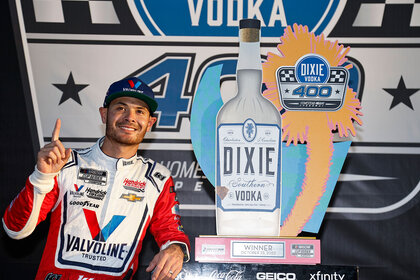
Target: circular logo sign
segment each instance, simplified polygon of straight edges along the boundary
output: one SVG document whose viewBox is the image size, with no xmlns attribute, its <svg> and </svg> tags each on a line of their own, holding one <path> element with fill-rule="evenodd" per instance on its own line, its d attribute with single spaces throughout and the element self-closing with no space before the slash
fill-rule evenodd
<svg viewBox="0 0 420 280">
<path fill-rule="evenodd" d="M 325 83 L 328 81 L 330 74 L 330 67 L 326 59 L 321 56 L 314 54 L 310 54 L 302 57 L 297 61 L 296 66 L 296 78 L 299 83 Z"/>
</svg>

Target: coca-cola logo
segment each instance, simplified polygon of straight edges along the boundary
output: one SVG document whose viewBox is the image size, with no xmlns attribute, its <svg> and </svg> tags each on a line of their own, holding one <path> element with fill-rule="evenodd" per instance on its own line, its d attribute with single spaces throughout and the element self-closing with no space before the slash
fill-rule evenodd
<svg viewBox="0 0 420 280">
<path fill-rule="evenodd" d="M 213 270 L 210 275 L 210 279 L 225 280 L 240 280 L 245 278 L 243 278 L 244 274 L 244 270 L 231 270 L 227 272 L 223 271 L 215 270 Z"/>
<path fill-rule="evenodd" d="M 232 269 L 229 271 L 220 271 L 216 269 L 211 272 L 210 275 L 205 277 L 206 279 L 223 280 L 244 280 L 244 270 L 238 270 Z M 193 273 L 189 271 L 183 269 L 178 275 L 176 279 L 197 279 L 202 277 L 202 274 L 198 275 L 197 273 Z"/>
</svg>

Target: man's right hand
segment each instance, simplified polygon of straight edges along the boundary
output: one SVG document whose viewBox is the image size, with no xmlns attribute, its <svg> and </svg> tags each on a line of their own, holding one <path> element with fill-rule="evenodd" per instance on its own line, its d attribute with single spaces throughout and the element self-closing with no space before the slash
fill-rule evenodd
<svg viewBox="0 0 420 280">
<path fill-rule="evenodd" d="M 55 173 L 59 172 L 68 160 L 71 154 L 71 149 L 65 149 L 62 143 L 59 139 L 59 135 L 61 126 L 61 120 L 57 119 L 52 135 L 52 139 L 50 143 L 46 145 L 38 152 L 37 161 L 37 167 L 40 172 L 45 173 Z"/>
</svg>

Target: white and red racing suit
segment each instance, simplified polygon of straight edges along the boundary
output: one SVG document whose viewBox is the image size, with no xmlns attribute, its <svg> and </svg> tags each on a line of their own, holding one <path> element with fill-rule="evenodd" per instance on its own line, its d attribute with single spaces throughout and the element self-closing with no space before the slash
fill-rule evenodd
<svg viewBox="0 0 420 280">
<path fill-rule="evenodd" d="M 23 238 L 32 233 L 38 223 L 44 220 L 49 212 L 52 211 L 50 228 L 46 245 L 37 274 L 36 279 L 105 279 L 130 279 L 138 267 L 138 257 L 146 231 L 149 228 L 161 250 L 173 243 L 180 244 L 186 254 L 184 260 L 189 260 L 189 241 L 180 224 L 179 207 L 169 170 L 156 162 L 136 155 L 129 159 L 115 159 L 104 154 L 100 148 L 103 138 L 92 147 L 79 151 L 73 151 L 69 160 L 58 174 L 44 174 L 36 169 L 29 177 L 24 188 L 8 207 L 3 218 L 3 226 L 10 237 L 17 239 Z"/>
</svg>

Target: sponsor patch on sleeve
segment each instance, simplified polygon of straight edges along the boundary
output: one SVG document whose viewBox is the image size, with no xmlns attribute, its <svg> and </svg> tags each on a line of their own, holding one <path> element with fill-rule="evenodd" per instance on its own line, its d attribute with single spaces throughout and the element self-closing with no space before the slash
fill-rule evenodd
<svg viewBox="0 0 420 280">
<path fill-rule="evenodd" d="M 155 172 L 153 176 L 157 178 L 162 181 L 167 177 L 163 175 L 159 172 Z"/>
</svg>

